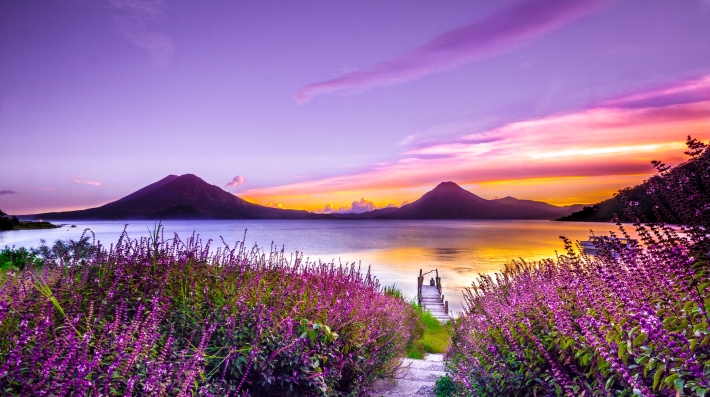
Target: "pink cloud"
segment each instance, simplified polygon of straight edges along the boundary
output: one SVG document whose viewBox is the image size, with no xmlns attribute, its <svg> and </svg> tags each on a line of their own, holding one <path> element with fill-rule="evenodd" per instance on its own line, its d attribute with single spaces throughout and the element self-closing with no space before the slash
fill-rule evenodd
<svg viewBox="0 0 710 397">
<path fill-rule="evenodd" d="M 683 154 L 685 138 L 689 135 L 702 140 L 710 140 L 710 99 L 699 95 L 695 101 L 668 104 L 654 99 L 683 91 L 703 92 L 699 82 L 710 82 L 709 76 L 694 82 L 683 82 L 674 87 L 643 92 L 628 96 L 632 101 L 641 98 L 649 104 L 644 107 L 626 107 L 626 101 L 609 102 L 602 106 L 530 120 L 509 123 L 488 131 L 472 134 L 463 126 L 461 135 L 449 141 L 434 143 L 405 151 L 399 160 L 376 164 L 363 172 L 286 185 L 251 190 L 243 193 L 251 197 L 287 196 L 296 197 L 304 192 L 341 192 L 345 191 L 384 192 L 399 189 L 426 188 L 445 180 L 454 180 L 465 185 L 497 181 L 541 178 L 645 176 L 654 173 L 649 161 L 658 159 L 670 164 L 686 160 Z"/>
<path fill-rule="evenodd" d="M 240 175 L 237 175 L 228 183 L 225 185 L 229 187 L 234 187 L 245 184 L 247 182 L 246 178 Z"/>
<path fill-rule="evenodd" d="M 296 91 L 294 98 L 299 105 L 305 103 L 314 97 L 323 94 L 360 92 L 376 86 L 398 84 L 413 80 L 428 75 L 452 69 L 482 58 L 510 51 L 528 41 L 532 40 L 597 10 L 610 1 L 606 0 L 523 0 L 482 20 L 445 32 L 419 47 L 409 52 L 366 69 L 345 74 L 334 79 L 307 85 Z"/>
<path fill-rule="evenodd" d="M 80 179 L 73 179 L 73 182 L 77 183 L 90 185 L 97 186 L 102 186 L 102 183 L 97 181 L 84 180 Z"/>
</svg>

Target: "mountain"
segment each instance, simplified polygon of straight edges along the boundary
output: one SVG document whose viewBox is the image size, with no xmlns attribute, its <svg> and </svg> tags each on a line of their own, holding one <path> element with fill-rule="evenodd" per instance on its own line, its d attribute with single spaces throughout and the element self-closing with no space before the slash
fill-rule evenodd
<svg viewBox="0 0 710 397">
<path fill-rule="evenodd" d="M 272 208 L 250 203 L 214 185 L 209 184 L 195 175 L 187 174 L 181 176 L 171 175 L 118 200 L 96 208 L 74 211 L 37 214 L 33 217 L 44 219 L 166 219 L 173 218 L 206 219 L 327 219 L 332 217 L 328 215 L 314 214 L 306 211 Z"/>
<path fill-rule="evenodd" d="M 129 201 L 133 199 L 151 192 L 156 190 L 161 187 L 173 181 L 180 177 L 176 175 L 170 175 L 166 177 L 141 189 L 122 198 L 112 203 L 117 203 Z"/>
<path fill-rule="evenodd" d="M 582 209 L 584 205 L 575 205 L 560 207 L 541 202 L 529 200 L 521 200 L 511 197 L 492 200 L 484 199 L 462 188 L 454 182 L 442 182 L 437 187 L 423 195 L 420 199 L 396 209 L 391 209 L 387 211 L 379 210 L 361 214 L 348 214 L 347 218 L 372 219 L 554 219 L 565 216 Z M 345 217 L 341 214 L 336 217 Z"/>
</svg>

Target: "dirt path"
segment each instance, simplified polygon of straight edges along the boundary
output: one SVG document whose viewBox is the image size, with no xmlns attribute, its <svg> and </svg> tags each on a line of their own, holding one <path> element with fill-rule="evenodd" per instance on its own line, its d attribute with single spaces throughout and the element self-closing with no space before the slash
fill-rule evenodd
<svg viewBox="0 0 710 397">
<path fill-rule="evenodd" d="M 429 396 L 434 397 L 434 387 L 436 380 L 440 377 L 445 375 L 442 354 L 427 354 L 424 360 L 404 359 L 403 367 L 398 375 L 399 379 L 387 381 L 378 381 L 375 385 L 370 397 L 391 396 Z"/>
</svg>

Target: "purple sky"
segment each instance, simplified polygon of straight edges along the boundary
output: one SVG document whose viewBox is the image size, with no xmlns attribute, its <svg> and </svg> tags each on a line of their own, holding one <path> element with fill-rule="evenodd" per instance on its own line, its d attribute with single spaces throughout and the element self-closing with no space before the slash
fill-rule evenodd
<svg viewBox="0 0 710 397">
<path fill-rule="evenodd" d="M 378 207 L 413 199 L 447 174 L 420 177 L 446 149 L 447 157 L 465 141 L 468 152 L 474 135 L 487 146 L 521 123 L 589 113 L 591 108 L 652 109 L 673 105 L 695 106 L 690 122 L 696 132 L 706 116 L 710 70 L 710 0 L 656 0 L 314 1 L 264 1 L 184 2 L 126 0 L 41 2 L 25 0 L 0 2 L 0 209 L 16 214 L 89 207 L 115 200 L 169 174 L 193 173 L 214 184 L 261 203 L 308 209 L 336 208 L 372 200 Z M 527 186 L 539 179 L 591 177 L 583 172 L 565 173 L 548 161 L 536 168 L 520 161 L 520 181 L 481 186 L 486 178 L 467 175 L 460 182 L 481 196 L 499 194 L 561 202 L 596 198 L 642 179 L 648 170 L 632 163 L 620 174 L 611 166 L 592 189 L 597 195 L 566 186 L 547 196 Z M 641 133 L 607 151 L 588 147 L 589 132 L 568 131 L 578 139 L 561 148 L 551 140 L 536 142 L 534 159 L 545 159 L 548 144 L 553 156 L 602 154 L 600 160 L 620 165 L 640 150 L 661 156 L 683 152 L 660 138 L 647 142 Z M 364 183 L 377 169 L 412 158 L 429 161 L 419 170 L 407 168 L 407 183 Z M 319 185 L 321 196 L 280 192 Z M 665 140 L 682 142 L 686 130 L 675 126 Z M 336 182 L 355 174 L 358 183 Z M 647 157 L 635 156 L 638 164 L 647 164 Z M 588 166 L 570 160 L 575 170 Z M 527 139 L 518 132 L 505 138 Z M 398 168 L 390 167 L 387 175 L 396 175 Z M 649 115 L 647 123 L 661 123 Z"/>
</svg>

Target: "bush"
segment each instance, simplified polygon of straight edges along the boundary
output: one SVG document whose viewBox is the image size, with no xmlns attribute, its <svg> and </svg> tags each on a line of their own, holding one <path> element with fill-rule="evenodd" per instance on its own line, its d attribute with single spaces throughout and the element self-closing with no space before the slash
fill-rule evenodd
<svg viewBox="0 0 710 397">
<path fill-rule="evenodd" d="M 10 247 L 6 247 L 0 251 L 0 270 L 22 270 L 28 265 L 34 265 L 39 266 L 44 262 L 37 256 L 35 252 L 28 250 L 24 247 L 18 248 Z"/>
<path fill-rule="evenodd" d="M 456 391 L 456 385 L 453 380 L 450 376 L 446 375 L 447 376 L 440 377 L 435 383 L 434 390 L 436 397 L 450 397 L 455 395 Z"/>
<path fill-rule="evenodd" d="M 416 314 L 406 302 L 385 295 L 375 278 L 353 266 L 303 262 L 299 255 L 289 262 L 283 252 L 265 252 L 240 246 L 214 250 L 194 237 L 183 243 L 178 237 L 166 241 L 158 235 L 133 241 L 124 234 L 114 247 L 92 245 L 63 256 L 47 250 L 45 264 L 41 269 L 7 273 L 0 287 L 0 390 L 9 395 L 35 395 L 50 392 L 54 395 L 248 395 L 255 396 L 294 395 L 358 395 L 376 379 L 393 375 L 414 332 Z"/>
<path fill-rule="evenodd" d="M 4 249 L 0 250 L 0 270 L 22 270 L 29 266 L 35 268 L 43 266 L 45 261 L 49 260 L 61 263 L 68 263 L 71 261 L 86 261 L 92 254 L 96 248 L 90 241 L 88 236 L 82 235 L 78 241 L 70 240 L 56 240 L 52 246 L 47 246 L 45 240 L 40 240 L 42 244 L 40 247 L 29 250 L 23 247 L 18 248 L 6 246 Z"/>
<path fill-rule="evenodd" d="M 625 249 L 613 235 L 597 245 L 600 254 L 594 257 L 578 254 L 570 242 L 565 239 L 566 255 L 533 264 L 518 262 L 492 277 L 483 275 L 465 294 L 466 313 L 454 326 L 451 348 L 445 357 L 459 395 L 492 396 L 534 396 L 538 395 L 575 396 L 651 396 L 710 395 L 710 271 L 708 264 L 710 217 L 710 153 L 705 145 L 688 138 L 691 162 L 673 170 L 656 161 L 659 175 L 649 181 L 649 191 L 656 200 L 654 208 L 660 219 L 672 219 L 682 225 L 681 233 L 662 223 L 643 225 L 638 221 L 634 224 L 643 244 Z M 629 202 L 629 215 L 634 216 L 635 202 Z M 627 234 L 619 223 L 622 235 Z"/>
</svg>

